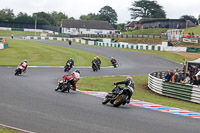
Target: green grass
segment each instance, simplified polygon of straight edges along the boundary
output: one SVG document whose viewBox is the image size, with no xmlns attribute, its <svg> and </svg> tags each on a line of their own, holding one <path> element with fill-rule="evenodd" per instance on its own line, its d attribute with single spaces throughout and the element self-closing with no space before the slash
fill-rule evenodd
<svg viewBox="0 0 200 133">
<path fill-rule="evenodd" d="M 63 66 L 70 57 L 74 57 L 73 58 L 75 62 L 75 66 L 91 66 L 91 62 L 95 56 L 98 56 L 95 54 L 84 51 L 63 47 L 46 44 L 39 43 L 35 42 L 20 40 L 11 39 L 7 39 L 8 45 L 9 43 L 9 48 L 2 50 L 0 50 L 0 65 L 3 66 L 15 66 L 25 59 L 27 59 L 29 65 L 46 66 Z M 102 56 L 98 55 L 100 58 L 102 62 L 102 66 L 107 66 L 111 65 L 110 61 L 106 58 Z"/>
<path fill-rule="evenodd" d="M 0 30 L 0 36 L 11 36 L 13 33 L 14 37 L 16 35 L 35 35 L 35 32 L 21 31 L 12 31 L 4 30 Z M 41 34 L 37 32 L 36 35 L 40 35 Z"/>
<path fill-rule="evenodd" d="M 196 35 L 200 35 L 200 26 L 196 27 L 194 27 L 186 29 L 184 29 L 184 34 L 188 34 L 189 32 L 192 33 L 192 32 Z"/>
<path fill-rule="evenodd" d="M 197 104 L 189 102 L 176 99 L 170 98 L 163 96 L 157 94 L 153 92 L 147 88 L 148 77 L 146 76 L 133 76 L 133 79 L 135 83 L 135 90 L 133 95 L 132 98 L 135 99 L 139 100 L 167 106 L 179 108 L 193 111 L 200 112 L 200 108 L 199 104 Z M 91 91 L 95 91 L 110 92 L 114 87 L 113 83 L 119 81 L 125 80 L 126 77 L 122 76 L 117 76 L 113 77 L 93 77 L 81 78 L 77 85 L 78 85 L 78 89 L 82 90 Z"/>
<path fill-rule="evenodd" d="M 136 30 L 129 32 L 124 32 L 121 34 L 127 34 L 142 35 L 161 35 L 162 31 L 165 32 L 169 29 L 165 28 L 154 28 L 152 29 L 142 29 Z"/>
<path fill-rule="evenodd" d="M 162 42 L 166 42 L 166 40 L 158 38 L 115 38 L 115 40 L 117 40 L 119 42 L 136 43 L 135 44 L 141 43 L 139 44 L 162 44 Z"/>
<path fill-rule="evenodd" d="M 0 127 L 0 133 L 21 133 L 13 130 L 11 130 L 6 128 Z"/>
</svg>

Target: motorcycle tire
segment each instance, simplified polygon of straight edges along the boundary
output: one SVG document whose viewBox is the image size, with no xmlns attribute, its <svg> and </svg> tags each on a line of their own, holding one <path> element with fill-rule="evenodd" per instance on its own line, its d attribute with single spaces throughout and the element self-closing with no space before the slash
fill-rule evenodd
<svg viewBox="0 0 200 133">
<path fill-rule="evenodd" d="M 104 99 L 103 97 L 102 104 L 107 104 L 110 100 L 106 97 Z"/>
<path fill-rule="evenodd" d="M 15 75 L 19 75 L 20 74 L 20 70 L 18 69 L 16 69 Z"/>
<path fill-rule="evenodd" d="M 126 101 L 127 95 L 122 94 L 118 96 L 113 103 L 114 108 L 115 107 L 118 107 Z"/>
<path fill-rule="evenodd" d="M 61 92 L 65 92 L 66 90 L 65 85 L 62 85 L 61 88 Z"/>
</svg>

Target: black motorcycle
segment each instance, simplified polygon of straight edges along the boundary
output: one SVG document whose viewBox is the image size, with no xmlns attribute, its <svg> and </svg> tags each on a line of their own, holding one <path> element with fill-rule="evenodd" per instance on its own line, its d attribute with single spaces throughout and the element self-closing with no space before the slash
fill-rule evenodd
<svg viewBox="0 0 200 133">
<path fill-rule="evenodd" d="M 56 91 L 60 90 L 62 92 L 66 92 L 67 90 L 68 94 L 72 88 L 72 87 L 74 83 L 74 79 L 72 78 L 68 81 L 67 79 L 66 82 L 62 83 L 64 82 L 62 80 L 58 80 L 57 88 L 54 90 Z"/>
<path fill-rule="evenodd" d="M 23 71 L 23 67 L 22 66 L 18 66 L 16 70 L 15 71 L 15 75 L 21 75 Z M 25 72 L 25 71 L 24 70 L 24 72 Z"/>
<path fill-rule="evenodd" d="M 97 63 L 93 62 L 92 65 L 93 72 L 94 71 L 98 71 L 99 67 L 98 67 Z"/>
<path fill-rule="evenodd" d="M 128 103 L 128 99 L 127 101 L 129 95 L 132 95 L 133 91 L 133 90 L 130 89 L 125 87 L 126 88 L 124 88 L 120 86 L 116 85 L 114 89 L 112 90 L 116 90 L 115 91 L 108 93 L 105 97 L 102 102 L 102 104 L 107 104 L 109 101 L 112 105 L 113 104 L 114 107 L 119 107 L 121 105 L 126 105 L 124 104 Z M 122 88 L 124 89 L 119 89 Z"/>
<path fill-rule="evenodd" d="M 66 63 L 66 65 L 64 67 L 64 72 L 70 72 L 68 71 L 72 68 L 71 67 L 70 63 Z"/>
<path fill-rule="evenodd" d="M 116 67 L 117 69 L 118 64 L 116 60 L 112 60 L 111 62 L 115 69 Z"/>
</svg>

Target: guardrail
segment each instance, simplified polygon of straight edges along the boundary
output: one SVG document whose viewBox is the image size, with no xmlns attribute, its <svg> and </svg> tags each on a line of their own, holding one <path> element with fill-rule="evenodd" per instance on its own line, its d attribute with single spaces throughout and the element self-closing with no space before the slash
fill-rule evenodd
<svg viewBox="0 0 200 133">
<path fill-rule="evenodd" d="M 148 88 L 155 92 L 156 93 L 166 96 L 179 99 L 193 102 L 198 103 L 200 103 L 200 87 L 193 85 L 194 86 L 187 84 L 175 83 L 167 82 L 164 80 L 163 79 L 163 73 L 165 72 L 155 72 L 150 74 L 149 73 L 148 82 Z"/>
<path fill-rule="evenodd" d="M 91 37 L 98 38 L 157 38 L 166 39 L 167 41 L 167 36 L 160 35 L 162 36 L 158 35 L 135 35 L 131 34 L 133 35 L 121 34 L 82 34 L 80 35 L 73 35 L 75 36 L 72 35 L 71 37 L 88 37 L 93 38 Z"/>
</svg>

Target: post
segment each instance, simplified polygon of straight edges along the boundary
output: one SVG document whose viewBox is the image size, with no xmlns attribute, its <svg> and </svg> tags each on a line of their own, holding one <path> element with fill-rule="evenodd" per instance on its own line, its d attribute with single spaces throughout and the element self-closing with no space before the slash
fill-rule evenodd
<svg viewBox="0 0 200 133">
<path fill-rule="evenodd" d="M 37 23 L 37 17 L 35 20 L 35 37 L 36 35 Z"/>
</svg>

